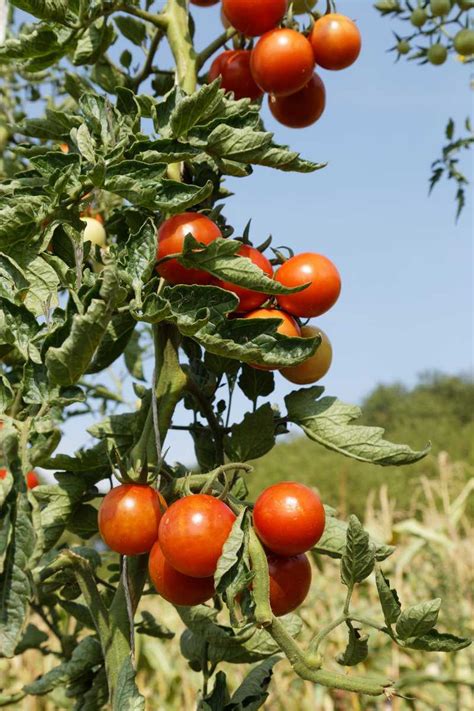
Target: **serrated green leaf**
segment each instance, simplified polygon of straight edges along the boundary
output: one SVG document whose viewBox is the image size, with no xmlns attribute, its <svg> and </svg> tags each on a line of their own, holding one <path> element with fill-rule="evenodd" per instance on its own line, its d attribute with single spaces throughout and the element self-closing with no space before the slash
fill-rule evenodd
<svg viewBox="0 0 474 711">
<path fill-rule="evenodd" d="M 183 91 L 176 94 L 178 99 L 175 106 L 170 115 L 170 128 L 173 136 L 177 138 L 187 134 L 193 126 L 204 121 L 207 116 L 211 116 L 216 108 L 221 102 L 223 92 L 220 88 L 220 82 L 216 81 L 210 84 L 206 84 L 196 92 L 189 96 L 185 95 Z"/>
<path fill-rule="evenodd" d="M 113 703 L 113 711 L 144 711 L 145 707 L 145 700 L 138 690 L 135 680 L 136 673 L 133 667 L 131 657 L 126 657 L 123 662 L 118 674 L 116 691 L 115 691 Z"/>
<path fill-rule="evenodd" d="M 359 426 L 350 424 L 362 414 L 360 408 L 342 402 L 333 397 L 319 398 L 325 390 L 318 385 L 293 392 L 285 398 L 289 420 L 300 426 L 309 438 L 330 449 L 357 460 L 385 466 L 408 464 L 421 460 L 430 450 L 430 446 L 420 451 L 414 451 L 406 445 L 395 444 L 383 439 L 384 429 L 376 427 Z"/>
<path fill-rule="evenodd" d="M 95 64 L 101 56 L 106 52 L 109 47 L 116 39 L 116 35 L 112 26 L 106 22 L 105 18 L 102 17 L 87 27 L 85 31 L 81 35 L 76 47 L 72 60 L 76 66 Z"/>
<path fill-rule="evenodd" d="M 349 587 L 364 580 L 372 573 L 375 563 L 375 547 L 371 544 L 368 533 L 365 531 L 356 516 L 352 515 L 349 519 L 347 531 L 347 540 L 345 550 L 341 560 L 341 578 L 343 583 Z"/>
<path fill-rule="evenodd" d="M 468 647 L 472 644 L 472 640 L 467 638 L 463 638 L 447 633 L 441 633 L 432 628 L 429 632 L 419 637 L 406 639 L 403 643 L 403 647 L 418 650 L 430 652 L 443 652 L 452 653 Z"/>
<path fill-rule="evenodd" d="M 385 620 L 387 625 L 394 624 L 398 619 L 401 613 L 401 604 L 396 590 L 390 588 L 389 580 L 385 577 L 380 569 L 376 569 L 376 583 L 380 601 Z"/>
<path fill-rule="evenodd" d="M 113 315 L 94 354 L 93 358 L 86 371 L 89 374 L 97 373 L 106 369 L 122 355 L 127 346 L 136 326 L 136 321 L 131 317 L 129 313 L 122 313 Z"/>
<path fill-rule="evenodd" d="M 221 556 L 220 556 L 214 576 L 215 587 L 217 592 L 224 592 L 226 587 L 229 572 L 238 564 L 240 553 L 243 547 L 245 538 L 244 521 L 247 512 L 244 508 L 235 520 L 230 533 L 224 545 Z"/>
<path fill-rule="evenodd" d="M 146 25 L 141 21 L 129 16 L 122 15 L 114 16 L 114 21 L 122 34 L 125 37 L 136 45 L 141 46 L 146 38 Z"/>
<path fill-rule="evenodd" d="M 96 159 L 95 155 L 96 147 L 94 138 L 92 137 L 86 124 L 82 124 L 77 130 L 71 134 L 79 150 L 86 160 L 94 164 Z"/>
<path fill-rule="evenodd" d="M 68 3 L 63 0 L 11 0 L 11 4 L 16 7 L 27 12 L 36 17 L 43 20 L 52 20 L 60 23 L 69 17 L 74 19 L 69 10 Z"/>
<path fill-rule="evenodd" d="M 315 552 L 336 559 L 340 559 L 344 553 L 346 545 L 348 524 L 344 521 L 337 519 L 329 507 L 325 507 L 326 515 L 326 522 L 324 531 L 322 536 L 314 549 Z M 379 542 L 370 537 L 371 543 L 375 549 L 375 557 L 377 561 L 383 561 L 395 552 L 395 548 Z"/>
<path fill-rule="evenodd" d="M 41 505 L 41 523 L 44 540 L 44 550 L 48 551 L 54 546 L 64 532 L 82 499 L 83 495 L 90 485 L 87 479 L 79 478 L 71 474 L 60 474 L 58 483 L 36 487 L 33 494 L 35 498 Z"/>
<path fill-rule="evenodd" d="M 354 666 L 366 660 L 368 656 L 368 635 L 361 635 L 360 631 L 351 625 L 349 628 L 349 638 L 347 646 L 344 652 L 337 657 L 337 662 L 343 666 Z"/>
<path fill-rule="evenodd" d="M 45 674 L 32 683 L 25 685 L 24 689 L 27 694 L 36 695 L 43 695 L 58 687 L 70 684 L 81 677 L 84 673 L 101 663 L 102 659 L 102 652 L 100 644 L 98 640 L 90 636 L 82 640 L 74 649 L 70 660 L 61 664 Z"/>
<path fill-rule="evenodd" d="M 272 449 L 275 443 L 275 414 L 268 402 L 252 413 L 246 413 L 241 423 L 233 425 L 230 436 L 226 437 L 225 444 L 225 450 L 231 461 L 238 461 L 243 462 L 259 458 L 263 456 Z"/>
<path fill-rule="evenodd" d="M 233 694 L 230 703 L 225 706 L 225 711 L 241 711 L 243 708 L 246 711 L 256 711 L 262 708 L 268 698 L 268 688 L 272 679 L 274 667 L 282 658 L 274 655 L 253 668 Z"/>
<path fill-rule="evenodd" d="M 436 624 L 441 606 L 441 599 L 437 598 L 427 602 L 420 603 L 403 610 L 397 621 L 396 628 L 397 635 L 403 640 L 414 637 L 421 637 L 431 631 Z"/>
<path fill-rule="evenodd" d="M 257 401 L 258 397 L 264 397 L 269 395 L 274 391 L 275 381 L 273 373 L 269 371 L 258 370 L 249 366 L 244 363 L 238 382 L 239 387 L 249 400 L 253 402 Z"/>
</svg>

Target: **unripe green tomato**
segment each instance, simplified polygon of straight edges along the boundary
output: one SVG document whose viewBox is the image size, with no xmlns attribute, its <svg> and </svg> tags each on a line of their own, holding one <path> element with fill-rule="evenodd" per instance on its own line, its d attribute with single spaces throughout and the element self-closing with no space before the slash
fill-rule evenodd
<svg viewBox="0 0 474 711">
<path fill-rule="evenodd" d="M 429 62 L 434 65 L 442 65 L 446 61 L 448 53 L 447 49 L 444 45 L 440 44 L 435 44 L 430 47 L 428 51 L 427 56 Z"/>
<path fill-rule="evenodd" d="M 308 12 L 312 10 L 316 4 L 318 0 L 293 0 L 293 15 L 300 15 Z"/>
<path fill-rule="evenodd" d="M 408 54 L 411 48 L 410 43 L 406 40 L 401 40 L 397 45 L 397 50 L 399 54 L 404 55 Z"/>
<path fill-rule="evenodd" d="M 87 217 L 80 220 L 86 223 L 86 225 L 83 238 L 85 242 L 89 242 L 100 247 L 104 247 L 106 243 L 106 232 L 102 224 L 96 219 Z"/>
<path fill-rule="evenodd" d="M 454 39 L 454 47 L 459 54 L 465 56 L 469 56 L 474 54 L 474 30 L 468 29 L 467 28 L 459 31 L 456 35 Z"/>
<path fill-rule="evenodd" d="M 474 8 L 474 0 L 457 0 L 457 5 L 463 10 L 469 10 Z"/>
<path fill-rule="evenodd" d="M 423 26 L 427 20 L 427 14 L 424 9 L 420 8 L 416 8 L 412 13 L 410 17 L 411 24 L 418 28 Z"/>
<path fill-rule="evenodd" d="M 430 6 L 432 15 L 436 17 L 448 15 L 452 7 L 451 0 L 430 0 Z"/>
</svg>

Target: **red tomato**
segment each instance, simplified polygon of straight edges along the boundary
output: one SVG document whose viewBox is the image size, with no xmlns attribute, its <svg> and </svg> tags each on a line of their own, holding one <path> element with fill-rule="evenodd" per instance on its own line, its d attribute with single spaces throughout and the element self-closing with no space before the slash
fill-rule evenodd
<svg viewBox="0 0 474 711">
<path fill-rule="evenodd" d="M 236 310 L 239 313 L 247 312 L 251 310 L 257 309 L 269 298 L 268 295 L 264 294 L 241 287 L 233 285 L 232 283 L 218 280 L 215 285 L 230 291 L 236 294 L 239 299 L 239 305 Z M 273 268 L 269 260 L 260 252 L 255 248 L 248 245 L 243 245 L 237 253 L 239 256 L 248 258 L 270 277 L 273 277 Z"/>
<path fill-rule="evenodd" d="M 291 29 L 275 29 L 265 34 L 257 43 L 252 53 L 251 60 L 251 71 L 256 82 L 263 91 L 279 96 L 286 96 L 297 92 L 309 82 L 313 73 L 315 63 L 311 45 L 304 35 Z"/>
<path fill-rule="evenodd" d="M 287 10 L 287 0 L 247 0 L 223 0 L 222 5 L 223 13 L 233 27 L 243 34 L 249 36 L 259 36 L 279 25 Z"/>
<path fill-rule="evenodd" d="M 320 335 L 322 339 L 317 351 L 305 361 L 298 365 L 281 369 L 280 372 L 286 379 L 293 383 L 303 385 L 311 384 L 316 382 L 326 375 L 330 368 L 333 354 L 331 342 L 325 333 L 319 328 L 312 326 L 305 326 L 301 328 L 301 337 L 306 338 L 314 337 Z"/>
<path fill-rule="evenodd" d="M 160 493 L 148 485 L 130 484 L 123 484 L 112 489 L 104 498 L 99 509 L 99 529 L 103 540 L 111 549 L 123 555 L 136 555 L 149 552 L 157 539 L 159 524 L 166 507 L 166 503 Z"/>
<path fill-rule="evenodd" d="M 157 540 L 151 551 L 148 565 L 150 577 L 154 586 L 159 594 L 170 603 L 181 606 L 193 606 L 201 604 L 212 598 L 214 591 L 214 577 L 202 578 L 194 578 L 183 574 L 174 569 L 166 560 Z"/>
<path fill-rule="evenodd" d="M 325 511 L 320 499 L 308 486 L 295 482 L 282 482 L 266 488 L 256 500 L 253 513 L 254 526 L 259 538 L 270 551 L 279 555 L 288 556 L 300 554 L 312 549 L 320 539 L 324 531 L 325 523 Z"/>
<path fill-rule="evenodd" d="M 27 488 L 31 490 L 36 487 L 40 484 L 39 478 L 36 472 L 35 471 L 31 471 L 26 474 Z"/>
<path fill-rule="evenodd" d="M 191 4 L 198 5 L 196 6 L 206 7 L 211 6 L 216 4 L 220 1 L 218 0 L 190 0 Z"/>
<path fill-rule="evenodd" d="M 339 273 L 334 264 L 325 256 L 313 253 L 301 253 L 287 260 L 277 271 L 275 279 L 287 287 L 294 287 L 311 281 L 310 286 L 298 293 L 276 296 L 279 306 L 296 316 L 307 318 L 318 316 L 326 312 L 336 303 L 341 291 L 341 281 Z"/>
<path fill-rule="evenodd" d="M 269 107 L 274 117 L 282 124 L 291 128 L 304 128 L 309 126 L 316 122 L 321 116 L 325 108 L 326 100 L 326 93 L 324 84 L 321 79 L 317 74 L 314 73 L 308 84 L 296 93 L 289 96 L 269 96 Z"/>
<path fill-rule="evenodd" d="M 283 616 L 294 610 L 301 605 L 307 596 L 310 588 L 312 576 L 311 565 L 306 555 L 302 554 L 290 557 L 282 557 L 270 554 L 268 559 L 270 582 L 270 605 L 275 616 Z"/>
<path fill-rule="evenodd" d="M 297 323 L 293 317 L 283 311 L 272 308 L 261 308 L 263 309 L 258 309 L 246 314 L 243 318 L 248 319 L 268 319 L 270 318 L 279 319 L 283 322 L 277 327 L 277 333 L 290 337 L 300 337 L 300 329 Z"/>
<path fill-rule="evenodd" d="M 190 234 L 203 245 L 207 245 L 216 239 L 222 236 L 220 229 L 214 222 L 204 215 L 197 213 L 188 212 L 171 217 L 162 224 L 158 231 L 157 260 L 169 255 L 182 253 L 185 237 Z M 197 269 L 188 269 L 184 267 L 175 259 L 171 259 L 157 266 L 158 274 L 172 284 L 210 284 L 212 277 L 209 273 Z"/>
<path fill-rule="evenodd" d="M 316 63 L 327 70 L 340 70 L 348 67 L 354 63 L 358 57 L 361 49 L 361 36 L 358 28 L 353 21 L 342 14 L 326 14 L 316 21 L 310 34 L 309 39 L 312 46 Z"/>
<path fill-rule="evenodd" d="M 40 482 L 37 473 L 34 471 L 29 471 L 26 476 L 27 488 L 31 490 L 40 484 Z M 0 468 L 0 479 L 5 479 L 8 471 L 4 468 Z M 0 429 L 2 425 L 0 422 Z"/>
<path fill-rule="evenodd" d="M 230 508 L 223 502 L 211 496 L 203 494 L 198 494 L 185 497 L 172 504 L 162 518 L 159 529 L 159 537 L 161 548 L 166 559 L 171 566 L 183 574 L 197 578 L 205 578 L 213 575 L 216 569 L 218 560 L 236 517 Z"/>
<path fill-rule="evenodd" d="M 254 81 L 250 69 L 250 64 L 251 54 L 250 50 L 227 50 L 218 56 L 213 62 L 210 69 L 208 78 L 210 82 L 214 81 L 219 75 L 221 78 L 221 86 L 227 92 L 232 92 L 236 100 L 247 98 L 255 100 L 261 97 L 263 93 Z"/>
</svg>

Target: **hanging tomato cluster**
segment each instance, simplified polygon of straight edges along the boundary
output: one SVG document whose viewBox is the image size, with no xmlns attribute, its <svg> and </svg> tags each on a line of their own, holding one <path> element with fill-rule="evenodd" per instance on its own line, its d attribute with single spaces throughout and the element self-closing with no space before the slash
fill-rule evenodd
<svg viewBox="0 0 474 711">
<path fill-rule="evenodd" d="M 353 64 L 359 56 L 361 45 L 361 34 L 354 22 L 344 15 L 331 13 L 318 17 L 308 32 L 304 33 L 290 27 L 280 26 L 288 10 L 287 0 L 222 0 L 222 16 L 225 26 L 232 26 L 242 37 L 259 38 L 252 49 L 225 50 L 213 61 L 208 76 L 210 82 L 220 77 L 222 87 L 237 99 L 248 98 L 252 100 L 259 100 L 264 93 L 268 94 L 270 111 L 279 122 L 290 128 L 303 128 L 313 124 L 320 118 L 325 108 L 326 94 L 324 83 L 314 69 L 318 66 L 330 70 L 342 70 Z M 311 0 L 301 0 L 292 4 L 293 14 L 302 14 L 316 4 Z M 194 5 L 215 5 L 218 0 L 209 2 L 195 0 Z"/>
<path fill-rule="evenodd" d="M 136 555 L 149 553 L 149 575 L 158 593 L 165 599 L 175 605 L 192 606 L 204 603 L 214 596 L 214 574 L 224 547 L 237 516 L 226 503 L 205 493 L 186 496 L 172 503 L 169 508 L 160 493 L 150 486 L 137 484 L 122 484 L 109 492 L 104 498 L 99 511 L 99 529 L 104 542 L 113 550 L 123 555 Z M 305 553 L 315 546 L 323 534 L 325 525 L 325 510 L 319 498 L 309 487 L 293 482 L 284 482 L 272 486 L 263 491 L 255 503 L 253 514 L 254 529 L 265 549 L 269 568 L 270 590 L 270 605 L 275 616 L 282 616 L 296 609 L 306 599 L 311 583 L 311 566 Z"/>
<path fill-rule="evenodd" d="M 158 274 L 172 284 L 183 284 L 214 285 L 234 293 L 240 299 L 235 316 L 248 319 L 273 318 L 279 321 L 277 332 L 284 336 L 310 338 L 319 334 L 322 340 L 315 354 L 301 364 L 281 369 L 282 375 L 291 382 L 298 384 L 311 384 L 322 378 L 329 370 L 332 360 L 332 348 L 329 339 L 320 329 L 310 325 L 300 325 L 300 320 L 319 316 L 325 313 L 336 303 L 341 291 L 341 278 L 335 265 L 325 256 L 309 252 L 298 254 L 285 261 L 274 274 L 273 266 L 269 259 L 257 249 L 244 243 L 236 255 L 249 259 L 267 275 L 286 287 L 308 286 L 301 291 L 272 298 L 265 294 L 217 279 L 207 272 L 182 266 L 174 255 L 182 254 L 186 235 L 192 235 L 196 241 L 205 246 L 222 236 L 220 227 L 207 216 L 197 213 L 188 212 L 174 216 L 165 221 L 158 230 L 157 245 Z M 273 370 L 278 369 L 266 365 L 265 369 Z"/>
</svg>

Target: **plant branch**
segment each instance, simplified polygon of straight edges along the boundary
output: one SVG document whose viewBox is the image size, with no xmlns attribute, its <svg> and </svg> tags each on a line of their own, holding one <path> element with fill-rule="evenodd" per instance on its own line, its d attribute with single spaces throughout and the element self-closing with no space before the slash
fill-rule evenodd
<svg viewBox="0 0 474 711">
<path fill-rule="evenodd" d="M 131 6 L 126 3 L 124 3 L 115 8 L 115 11 L 123 12 L 132 15 L 152 24 L 156 27 L 163 31 L 167 31 L 168 21 L 166 13 L 154 14 L 146 11 L 140 8 Z"/>
<path fill-rule="evenodd" d="M 226 42 L 237 34 L 237 31 L 233 28 L 228 28 L 225 32 L 220 35 L 197 55 L 196 66 L 197 70 L 199 71 L 207 60 L 219 49 L 226 44 Z"/>
<path fill-rule="evenodd" d="M 136 93 L 142 82 L 146 80 L 153 72 L 153 62 L 161 40 L 163 37 L 163 32 L 161 28 L 158 28 L 154 34 L 147 56 L 146 60 L 143 67 L 133 79 L 131 83 L 133 89 Z"/>
</svg>

